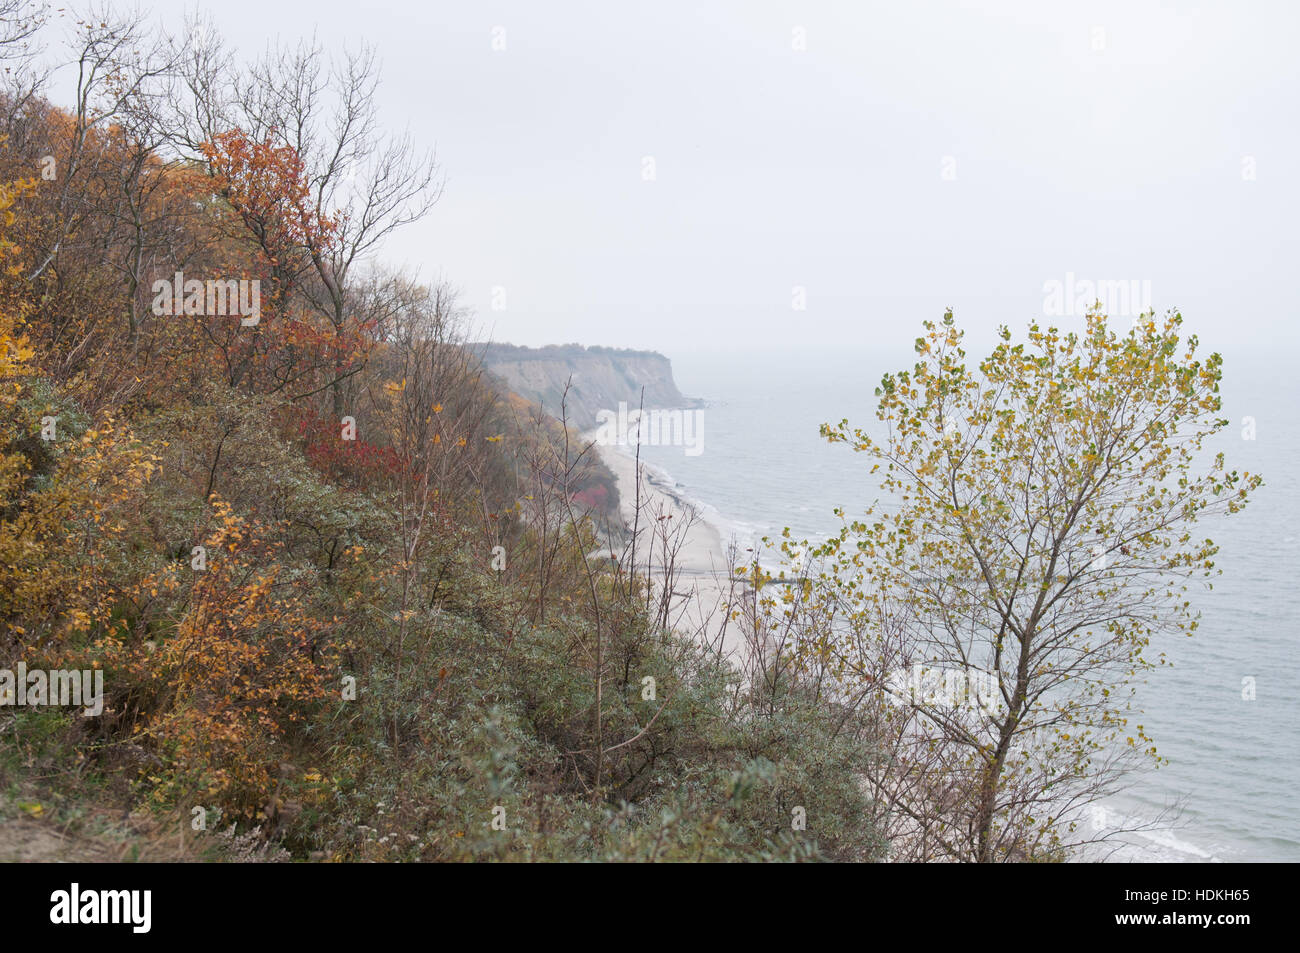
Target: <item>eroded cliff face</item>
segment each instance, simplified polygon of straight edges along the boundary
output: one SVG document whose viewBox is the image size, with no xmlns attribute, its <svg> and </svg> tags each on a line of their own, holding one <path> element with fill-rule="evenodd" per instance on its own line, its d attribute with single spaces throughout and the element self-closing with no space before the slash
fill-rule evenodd
<svg viewBox="0 0 1300 953">
<path fill-rule="evenodd" d="M 657 352 L 568 345 L 532 348 L 501 344 L 473 346 L 476 352 L 482 353 L 485 366 L 510 390 L 534 404 L 539 403 L 553 416 L 559 417 L 565 385 L 571 380 L 567 403 L 567 415 L 571 426 L 584 431 L 596 427 L 598 411 L 604 410 L 617 411 L 620 401 L 635 410 L 640 403 L 643 387 L 645 409 L 697 407 L 699 402 L 682 396 L 674 382 L 670 360 Z"/>
</svg>

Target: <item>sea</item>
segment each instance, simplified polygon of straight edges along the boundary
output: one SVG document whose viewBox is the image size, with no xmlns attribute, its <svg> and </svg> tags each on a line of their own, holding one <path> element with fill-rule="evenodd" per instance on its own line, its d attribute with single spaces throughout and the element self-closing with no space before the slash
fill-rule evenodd
<svg viewBox="0 0 1300 953">
<path fill-rule="evenodd" d="M 1221 546 L 1212 590 L 1194 585 L 1188 596 L 1203 615 L 1195 636 L 1173 635 L 1153 641 L 1151 658 L 1164 651 L 1171 664 L 1152 671 L 1137 691 L 1144 726 L 1168 764 L 1129 776 L 1127 789 L 1102 803 L 1093 817 L 1122 830 L 1160 820 L 1156 827 L 1141 834 L 1128 833 L 1108 860 L 1171 862 L 1300 861 L 1300 588 L 1295 580 L 1300 564 L 1300 377 L 1283 358 L 1226 355 L 1221 395 L 1229 426 L 1214 438 L 1231 468 L 1264 475 L 1265 484 L 1241 513 L 1204 520 L 1198 528 Z M 838 530 L 837 506 L 856 517 L 880 495 L 865 456 L 819 437 L 819 426 L 843 419 L 872 431 L 875 426 L 875 389 L 883 373 L 908 366 L 915 355 L 838 351 L 830 355 L 786 349 L 778 352 L 669 353 L 680 392 L 704 400 L 702 452 L 690 456 L 679 446 L 642 447 L 642 457 L 676 495 L 694 504 L 726 540 L 736 539 L 743 550 L 789 526 L 796 538 L 820 539 Z"/>
</svg>

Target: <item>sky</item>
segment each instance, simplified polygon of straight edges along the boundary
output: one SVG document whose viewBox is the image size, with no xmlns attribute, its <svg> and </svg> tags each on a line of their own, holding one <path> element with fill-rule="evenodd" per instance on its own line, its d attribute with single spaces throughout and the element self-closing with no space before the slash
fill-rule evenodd
<svg viewBox="0 0 1300 953">
<path fill-rule="evenodd" d="M 455 285 L 486 335 L 516 344 L 578 343 L 656 349 L 667 354 L 762 351 L 854 352 L 908 346 L 922 322 L 951 308 L 979 342 L 1002 322 L 1019 328 L 1037 317 L 1073 329 L 1084 319 L 1050 292 L 1085 282 L 1124 282 L 1136 292 L 1123 314 L 1147 299 L 1158 312 L 1177 307 L 1206 344 L 1226 353 L 1274 354 L 1297 343 L 1300 185 L 1300 4 L 1259 2 L 1171 3 L 667 2 L 643 4 L 366 0 L 225 0 L 198 4 L 237 48 L 250 53 L 313 33 L 329 51 L 371 43 L 383 65 L 382 122 L 437 150 L 447 190 L 428 218 L 391 238 L 381 255 L 387 262 Z M 141 0 L 174 30 L 195 4 Z"/>
</svg>

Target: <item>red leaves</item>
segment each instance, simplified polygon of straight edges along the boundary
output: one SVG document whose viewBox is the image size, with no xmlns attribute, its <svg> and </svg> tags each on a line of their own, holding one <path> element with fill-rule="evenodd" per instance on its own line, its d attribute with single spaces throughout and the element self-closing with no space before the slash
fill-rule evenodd
<svg viewBox="0 0 1300 953">
<path fill-rule="evenodd" d="M 333 240 L 337 227 L 336 221 L 321 209 L 312 195 L 302 160 L 291 146 L 273 144 L 269 136 L 265 142 L 252 141 L 242 130 L 235 129 L 220 134 L 202 147 L 213 177 L 220 185 L 223 196 L 262 246 L 274 269 L 281 269 L 297 252 L 318 251 Z"/>
<path fill-rule="evenodd" d="M 596 484 L 573 494 L 573 501 L 581 506 L 596 510 L 601 510 L 605 508 L 608 497 L 608 489 L 603 484 Z"/>
<path fill-rule="evenodd" d="M 308 415 L 299 422 L 298 431 L 305 441 L 304 452 L 311 465 L 320 472 L 339 482 L 355 486 L 364 485 L 372 479 L 396 476 L 405 470 L 404 461 L 392 447 L 375 445 L 360 439 L 342 440 L 340 423 L 330 418 Z"/>
</svg>

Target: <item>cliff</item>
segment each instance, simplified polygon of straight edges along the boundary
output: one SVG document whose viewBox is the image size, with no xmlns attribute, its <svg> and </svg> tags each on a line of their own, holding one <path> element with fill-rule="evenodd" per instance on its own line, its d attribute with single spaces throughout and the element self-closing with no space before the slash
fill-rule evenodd
<svg viewBox="0 0 1300 953">
<path fill-rule="evenodd" d="M 695 407 L 700 402 L 683 397 L 674 382 L 670 360 L 658 352 L 583 346 L 574 344 L 533 348 L 503 344 L 480 344 L 471 346 L 476 353 L 482 354 L 484 366 L 510 390 L 534 404 L 540 403 L 548 413 L 559 418 L 561 397 L 567 382 L 571 380 L 567 408 L 570 425 L 581 431 L 596 427 L 596 413 L 602 409 L 617 410 L 620 401 L 635 409 L 640 402 L 643 387 L 645 408 Z"/>
</svg>

